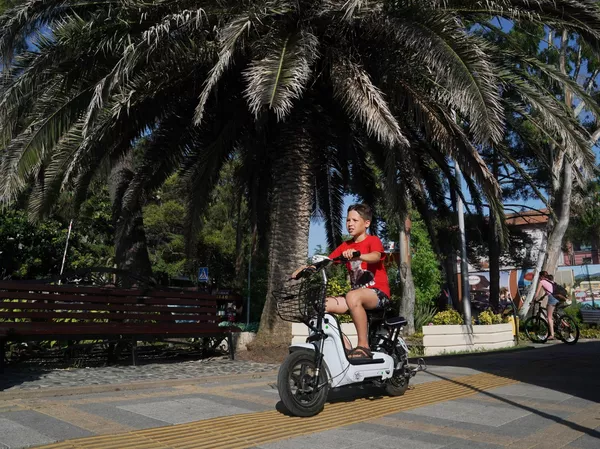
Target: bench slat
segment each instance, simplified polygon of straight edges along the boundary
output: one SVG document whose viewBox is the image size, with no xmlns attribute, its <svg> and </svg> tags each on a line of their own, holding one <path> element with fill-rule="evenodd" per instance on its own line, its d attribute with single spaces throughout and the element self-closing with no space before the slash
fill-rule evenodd
<svg viewBox="0 0 600 449">
<path fill-rule="evenodd" d="M 191 307 L 193 306 L 177 307 L 136 305 L 106 304 L 91 304 L 86 302 L 82 302 L 77 304 L 66 303 L 62 303 L 55 300 L 55 302 L 44 303 L 40 302 L 6 302 L 0 303 L 0 309 L 15 310 L 75 310 L 127 312 L 156 312 L 179 313 L 199 313 L 201 314 L 212 313 L 216 314 L 217 307 Z"/>
<path fill-rule="evenodd" d="M 41 293 L 19 292 L 12 292 L 0 291 L 0 299 L 7 299 L 12 300 L 16 299 L 39 300 L 47 301 L 58 300 L 66 302 L 82 302 L 80 301 L 99 303 L 109 303 L 163 305 L 171 304 L 216 306 L 217 302 L 215 299 L 211 300 L 197 300 L 177 298 L 165 298 L 167 297 L 156 298 L 145 296 L 113 296 L 106 294 L 102 296 L 92 295 L 64 295 L 57 293 Z"/>
<path fill-rule="evenodd" d="M 69 312 L 70 313 L 50 312 L 2 312 L 0 309 L 0 324 L 11 319 L 57 319 L 103 320 L 116 320 L 120 321 L 129 320 L 157 321 L 174 322 L 183 320 L 197 322 L 204 322 L 217 321 L 219 317 L 215 314 L 212 315 L 208 314 L 204 315 L 196 314 L 187 315 L 179 314 L 175 315 L 165 314 L 158 314 L 154 315 L 145 313 L 131 313 L 127 314 L 109 313 Z"/>
<path fill-rule="evenodd" d="M 0 281 L 0 290 L 21 292 L 25 291 L 36 292 L 57 292 L 61 294 L 84 294 L 106 296 L 131 296 L 136 297 L 140 296 L 158 298 L 201 299 L 227 301 L 238 301 L 243 298 L 237 294 L 225 295 L 214 295 L 198 292 L 185 292 L 174 290 L 162 289 L 158 290 L 140 289 L 129 289 L 109 287 L 97 287 L 83 286 L 63 285 L 37 284 L 24 284 L 13 281 Z"/>
<path fill-rule="evenodd" d="M 58 336 L 73 335 L 143 335 L 186 334 L 190 335 L 214 333 L 240 332 L 238 327 L 221 327 L 211 323 L 196 324 L 190 323 L 180 323 L 176 326 L 171 326 L 128 323 L 17 323 L 0 323 L 0 335 L 13 336 L 47 336 L 51 340 Z"/>
</svg>

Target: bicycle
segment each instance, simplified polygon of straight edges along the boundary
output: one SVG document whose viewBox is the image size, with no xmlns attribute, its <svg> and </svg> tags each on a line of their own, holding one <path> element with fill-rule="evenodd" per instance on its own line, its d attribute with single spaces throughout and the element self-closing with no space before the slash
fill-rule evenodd
<svg viewBox="0 0 600 449">
<path fill-rule="evenodd" d="M 534 300 L 532 316 L 527 319 L 524 324 L 525 333 L 530 340 L 535 343 L 545 343 L 549 337 L 549 325 L 547 319 L 547 309 L 541 306 L 542 299 Z M 580 332 L 576 322 L 562 311 L 568 304 L 558 303 L 553 313 L 554 326 L 555 330 L 555 336 L 566 344 L 571 345 L 576 344 L 579 338 Z"/>
</svg>

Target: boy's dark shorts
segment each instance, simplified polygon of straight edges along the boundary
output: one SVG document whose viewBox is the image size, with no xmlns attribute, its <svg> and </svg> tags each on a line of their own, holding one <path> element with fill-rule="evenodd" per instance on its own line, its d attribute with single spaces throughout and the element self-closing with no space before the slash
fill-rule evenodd
<svg viewBox="0 0 600 449">
<path fill-rule="evenodd" d="M 389 304 L 389 298 L 385 293 L 378 289 L 374 288 L 372 290 L 377 294 L 378 300 L 377 309 L 381 309 L 387 307 Z"/>
</svg>

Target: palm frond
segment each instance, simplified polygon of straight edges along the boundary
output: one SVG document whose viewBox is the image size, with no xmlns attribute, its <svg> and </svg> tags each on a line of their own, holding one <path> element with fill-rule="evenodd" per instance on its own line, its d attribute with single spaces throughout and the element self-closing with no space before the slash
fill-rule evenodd
<svg viewBox="0 0 600 449">
<path fill-rule="evenodd" d="M 595 157 L 591 150 L 592 144 L 589 134 L 576 122 L 571 112 L 553 95 L 545 95 L 539 88 L 535 88 L 526 81 L 510 73 L 503 72 L 501 78 L 509 85 L 515 86 L 514 95 L 518 98 L 505 100 L 511 107 L 534 125 L 551 141 L 574 157 L 580 157 L 587 168 L 593 169 L 595 162 Z"/>
<path fill-rule="evenodd" d="M 195 117 L 195 124 L 201 124 L 207 100 L 210 94 L 215 87 L 230 64 L 238 41 L 244 32 L 249 32 L 252 26 L 252 18 L 248 15 L 243 15 L 235 18 L 224 27 L 219 36 L 220 48 L 217 62 L 210 71 L 199 98 L 199 102 L 196 108 Z"/>
<path fill-rule="evenodd" d="M 318 55 L 317 51 L 318 41 L 314 35 L 308 32 L 300 32 L 285 38 L 274 45 L 272 49 L 263 59 L 252 62 L 244 72 L 244 77 L 248 84 L 245 93 L 251 112 L 257 116 L 263 106 L 267 106 L 275 112 L 279 120 L 283 119 L 291 110 L 293 100 L 300 98 L 311 76 L 311 67 Z"/>
<path fill-rule="evenodd" d="M 362 124 L 370 135 L 374 136 L 379 142 L 391 148 L 397 145 L 407 145 L 408 143 L 401 130 L 399 123 L 393 115 L 382 93 L 372 82 L 365 70 L 357 64 L 339 55 L 332 63 L 331 76 L 335 95 L 340 101 L 351 118 Z"/>
<path fill-rule="evenodd" d="M 497 77 L 490 57 L 491 49 L 485 41 L 467 33 L 465 29 L 458 24 L 454 16 L 442 13 L 429 13 L 417 7 L 412 14 L 404 19 L 393 19 L 385 29 L 390 30 L 397 44 L 410 50 L 415 60 L 420 62 L 425 66 L 424 73 L 430 72 L 434 83 L 443 87 L 436 90 L 442 101 L 447 101 L 449 106 L 468 119 L 471 131 L 478 142 L 497 142 L 502 137 L 504 120 Z"/>
</svg>

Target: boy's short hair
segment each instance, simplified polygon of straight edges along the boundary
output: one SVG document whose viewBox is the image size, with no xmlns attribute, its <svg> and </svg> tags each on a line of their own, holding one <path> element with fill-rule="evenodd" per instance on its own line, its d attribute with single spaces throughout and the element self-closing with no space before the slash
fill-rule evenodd
<svg viewBox="0 0 600 449">
<path fill-rule="evenodd" d="M 367 221 L 371 221 L 372 219 L 372 211 L 370 207 L 366 204 L 354 204 L 348 207 L 347 213 L 351 212 L 352 211 L 356 211 L 363 219 Z"/>
</svg>

